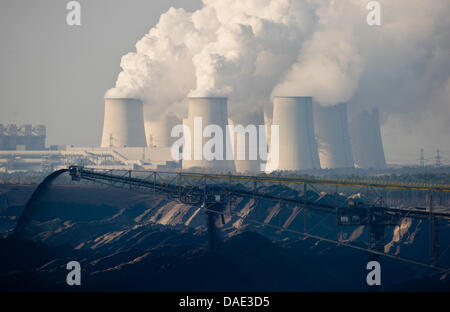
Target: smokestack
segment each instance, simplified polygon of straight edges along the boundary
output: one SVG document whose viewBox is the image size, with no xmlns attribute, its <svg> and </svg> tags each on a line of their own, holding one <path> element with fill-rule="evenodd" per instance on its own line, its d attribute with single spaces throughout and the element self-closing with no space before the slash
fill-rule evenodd
<svg viewBox="0 0 450 312">
<path fill-rule="evenodd" d="M 151 147 L 171 147 L 176 138 L 171 138 L 171 132 L 173 128 L 181 123 L 181 120 L 172 114 L 168 114 L 163 117 L 159 120 L 155 121 L 149 121 L 144 123 L 147 142 L 147 145 Z"/>
<path fill-rule="evenodd" d="M 228 131 L 226 127 L 228 121 L 227 102 L 227 97 L 192 97 L 188 99 L 188 117 L 183 120 L 183 124 L 189 128 L 191 132 L 191 151 L 190 155 L 191 160 L 187 160 L 183 159 L 182 164 L 182 169 L 201 168 L 216 171 L 235 171 L 234 162 L 231 160 L 226 160 L 226 150 L 227 146 L 232 144 L 226 142 L 227 132 Z M 223 160 L 206 160 L 203 154 L 203 148 L 208 141 L 213 138 L 203 137 L 204 128 L 209 125 L 217 125 L 222 129 L 223 139 L 223 155 L 221 155 Z M 202 133 L 196 133 L 194 127 L 194 118 L 201 117 L 202 126 L 200 130 Z M 195 146 L 194 143 L 196 136 L 201 138 L 202 146 Z M 195 160 L 195 148 L 197 148 L 199 153 L 201 153 L 201 160 Z M 187 151 L 182 151 L 186 153 Z"/>
<path fill-rule="evenodd" d="M 354 166 L 348 128 L 347 109 L 346 103 L 342 103 L 328 107 L 324 107 L 317 104 L 314 105 L 314 117 L 315 129 L 321 168 L 347 168 L 354 167 Z"/>
<path fill-rule="evenodd" d="M 363 111 L 353 118 L 350 124 L 350 135 L 354 161 L 357 167 L 367 169 L 373 168 L 374 169 L 381 169 L 386 168 L 386 164 L 381 135 L 379 120 L 379 113 L 377 109 L 373 109 L 371 112 L 367 111 Z"/>
<path fill-rule="evenodd" d="M 279 165 L 277 169 L 272 166 L 270 170 L 295 170 L 318 169 L 320 165 L 314 133 L 314 126 L 312 106 L 312 97 L 287 97 L 277 96 L 273 98 L 273 125 L 279 125 Z"/>
<path fill-rule="evenodd" d="M 143 147 L 147 146 L 146 142 L 143 115 L 143 106 L 141 100 L 130 98 L 105 98 L 105 110 L 103 131 L 101 147 Z"/>
</svg>

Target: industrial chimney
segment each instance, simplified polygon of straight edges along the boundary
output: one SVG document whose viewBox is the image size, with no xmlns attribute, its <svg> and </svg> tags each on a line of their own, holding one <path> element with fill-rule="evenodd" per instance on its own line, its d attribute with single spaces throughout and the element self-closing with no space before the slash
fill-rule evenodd
<svg viewBox="0 0 450 312">
<path fill-rule="evenodd" d="M 373 109 L 372 111 L 363 111 L 350 121 L 350 135 L 354 161 L 357 167 L 367 169 L 373 168 L 374 169 L 381 169 L 386 168 L 386 164 L 381 135 L 379 120 L 379 113 L 377 109 Z"/>
<path fill-rule="evenodd" d="M 347 109 L 346 103 L 342 103 L 328 107 L 324 107 L 318 104 L 314 104 L 314 120 L 316 137 L 321 168 L 347 168 L 354 167 L 353 159 L 348 128 Z"/>
<path fill-rule="evenodd" d="M 101 147 L 143 147 L 147 146 L 146 142 L 143 115 L 143 107 L 142 103 L 139 99 L 127 98 L 105 98 L 105 109 L 103 131 Z"/>
<path fill-rule="evenodd" d="M 320 165 L 315 138 L 312 104 L 312 97 L 289 97 L 277 96 L 273 98 L 273 125 L 279 125 L 279 163 L 277 168 L 271 165 L 271 170 L 296 170 L 319 169 Z"/>
<path fill-rule="evenodd" d="M 182 169 L 198 168 L 216 171 L 235 171 L 234 162 L 231 160 L 226 160 L 226 154 L 227 146 L 231 146 L 231 143 L 226 141 L 227 136 L 226 134 L 228 130 L 226 126 L 228 121 L 227 104 L 227 97 L 192 97 L 188 99 L 188 117 L 183 120 L 183 125 L 189 127 L 191 134 L 191 143 L 190 160 L 183 158 L 182 165 Z M 213 160 L 206 160 L 203 154 L 203 148 L 207 142 L 212 138 L 203 137 L 204 129 L 209 125 L 216 125 L 220 127 L 223 135 L 223 149 L 222 160 L 215 159 Z M 195 130 L 194 123 L 196 117 L 201 117 L 201 128 Z M 195 137 L 200 137 L 201 146 L 194 146 Z M 187 153 L 190 151 L 184 150 L 183 153 Z M 197 147 L 197 155 L 195 153 Z M 199 155 L 202 159 L 199 160 Z"/>
</svg>

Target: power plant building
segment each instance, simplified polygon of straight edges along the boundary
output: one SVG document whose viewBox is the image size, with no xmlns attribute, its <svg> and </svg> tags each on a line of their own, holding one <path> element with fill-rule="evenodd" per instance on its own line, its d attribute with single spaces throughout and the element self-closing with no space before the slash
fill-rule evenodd
<svg viewBox="0 0 450 312">
<path fill-rule="evenodd" d="M 279 165 L 270 164 L 270 170 L 287 170 L 292 171 L 314 169 L 320 169 L 320 164 L 315 137 L 312 100 L 312 97 L 293 97 L 277 96 L 273 98 L 273 116 L 272 125 L 279 125 Z M 271 145 L 270 149 L 274 148 Z"/>
<path fill-rule="evenodd" d="M 105 109 L 103 131 L 101 147 L 147 147 L 143 115 L 143 105 L 141 100 L 129 98 L 105 98 Z"/>
<path fill-rule="evenodd" d="M 347 106 L 344 102 L 333 106 L 325 107 L 318 104 L 314 104 L 314 117 L 315 131 L 321 168 L 325 169 L 328 168 L 349 168 L 354 167 L 354 165 L 348 127 L 347 110 Z"/>
<path fill-rule="evenodd" d="M 351 120 L 349 130 L 350 128 L 350 134 L 351 142 L 355 164 L 358 168 L 369 169 L 382 169 L 386 168 L 386 164 L 380 128 L 379 117 L 379 113 L 377 109 L 374 109 L 370 111 L 363 111 L 356 115 L 356 117 Z"/>
<path fill-rule="evenodd" d="M 45 150 L 46 132 L 45 126 L 41 125 L 34 126 L 30 125 L 26 125 L 18 126 L 14 124 L 7 125 L 6 127 L 2 124 L 0 124 L 0 150 L 10 151 L 15 150 L 29 150 L 33 151 L 40 150 Z"/>
<path fill-rule="evenodd" d="M 228 122 L 227 97 L 192 97 L 188 99 L 188 117 L 183 120 L 183 125 L 189 129 L 191 135 L 190 142 L 185 142 L 183 153 L 182 169 L 189 169 L 194 168 L 205 169 L 215 171 L 226 171 L 234 172 L 235 168 L 233 160 L 227 160 L 226 154 L 227 146 L 231 146 L 231 142 L 227 142 L 227 126 Z M 203 135 L 206 127 L 213 125 L 220 127 L 222 135 L 222 145 L 223 149 L 219 156 L 220 159 L 207 160 L 203 152 L 206 144 L 216 134 L 212 134 L 211 138 Z M 201 120 L 201 127 L 196 127 L 194 122 Z"/>
<path fill-rule="evenodd" d="M 181 120 L 173 114 L 169 114 L 163 116 L 160 120 L 154 121 L 146 121 L 144 125 L 146 134 L 147 144 L 150 147 L 171 147 L 176 139 L 171 137 L 171 132 L 173 128 L 177 125 L 181 124 Z"/>
<path fill-rule="evenodd" d="M 267 141 L 266 134 L 259 131 L 259 125 L 264 125 L 264 115 L 262 111 L 257 111 L 250 113 L 233 116 L 233 118 L 229 120 L 229 124 L 234 127 L 234 131 L 230 133 L 233 137 L 232 145 L 236 172 L 245 173 L 257 173 L 261 171 L 261 162 L 259 150 L 264 147 L 260 145 L 261 139 Z M 263 138 L 259 137 L 262 135 L 266 136 Z"/>
<path fill-rule="evenodd" d="M 349 168 L 378 169 L 386 167 L 379 121 L 378 110 L 363 111 L 348 123 L 346 103 L 328 107 L 323 107 L 313 103 L 312 97 L 304 96 L 274 96 L 273 101 L 273 113 L 271 118 L 261 110 L 238 114 L 228 119 L 227 97 L 196 97 L 188 98 L 188 115 L 182 122 L 189 131 L 190 136 L 184 133 L 183 157 L 181 161 L 173 158 L 172 144 L 181 137 L 179 132 L 175 138 L 170 137 L 172 129 L 181 122 L 175 115 L 169 114 L 156 121 L 149 121 L 144 124 L 143 113 L 143 104 L 141 100 L 130 98 L 105 98 L 105 111 L 101 147 L 52 146 L 46 150 L 46 126 L 17 125 L 0 126 L 0 171 L 29 170 L 46 171 L 72 164 L 103 168 L 178 169 L 249 173 L 280 171 L 296 171 L 325 168 Z M 270 155 L 267 162 L 260 160 L 262 147 L 268 149 Z M 271 126 L 278 126 L 277 143 L 272 141 Z M 238 141 L 244 139 L 244 151 L 238 149 Z M 228 125 L 241 126 L 239 130 L 230 131 Z M 263 124 L 267 126 L 265 135 L 258 126 Z M 267 146 L 260 146 L 263 139 L 267 139 Z M 237 131 L 243 131 L 240 137 Z M 262 163 L 267 165 L 263 170 Z M 256 155 L 256 159 L 249 158 Z"/>
</svg>

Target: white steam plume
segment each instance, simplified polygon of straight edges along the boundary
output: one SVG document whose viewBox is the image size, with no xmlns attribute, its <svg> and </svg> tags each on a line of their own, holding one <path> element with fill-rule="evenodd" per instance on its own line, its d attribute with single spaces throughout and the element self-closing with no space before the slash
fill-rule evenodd
<svg viewBox="0 0 450 312">
<path fill-rule="evenodd" d="M 151 118 L 169 110 L 181 111 L 183 106 L 173 107 L 189 96 L 229 96 L 230 116 L 240 112 L 241 108 L 269 105 L 271 91 L 295 60 L 302 43 L 310 31 L 314 22 L 314 14 L 311 6 L 295 0 L 223 1 L 204 0 L 203 8 L 192 13 L 172 8 L 162 15 L 157 25 L 136 44 L 136 53 L 129 53 L 123 57 L 121 63 L 122 71 L 119 75 L 114 88 L 107 91 L 106 97 L 140 97 L 146 104 L 146 115 Z"/>
<path fill-rule="evenodd" d="M 113 89 L 105 95 L 111 97 L 138 97 L 144 100 L 147 119 L 155 119 L 167 111 L 184 112 L 185 105 L 180 105 L 187 96 L 207 96 L 228 95 L 230 117 L 263 108 L 270 112 L 270 95 L 310 95 L 323 106 L 349 101 L 349 112 L 365 107 L 378 106 L 382 122 L 386 122 L 381 131 L 390 134 L 384 137 L 386 154 L 397 153 L 400 145 L 395 142 L 401 140 L 404 149 L 418 150 L 423 142 L 430 146 L 445 139 L 444 135 L 450 133 L 448 87 L 450 79 L 450 18 L 450 1 L 446 0 L 380 0 L 382 11 L 381 26 L 369 27 L 366 22 L 368 0 L 203 0 L 203 7 L 194 12 L 171 8 L 161 16 L 159 22 L 136 45 L 136 52 L 125 55 L 121 62 L 122 70 Z"/>
</svg>

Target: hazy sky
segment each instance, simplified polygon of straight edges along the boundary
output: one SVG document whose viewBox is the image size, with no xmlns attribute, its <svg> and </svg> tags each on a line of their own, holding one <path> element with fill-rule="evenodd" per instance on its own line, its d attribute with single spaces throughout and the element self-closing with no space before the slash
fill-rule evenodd
<svg viewBox="0 0 450 312">
<path fill-rule="evenodd" d="M 319 83 L 319 95 L 324 92 L 323 86 L 333 88 L 347 78 L 351 96 L 349 107 L 351 112 L 363 108 L 378 107 L 381 115 L 383 140 L 387 162 L 392 163 L 418 163 L 419 149 L 424 146 L 427 159 L 434 156 L 437 148 L 441 149 L 446 162 L 450 163 L 450 21 L 450 3 L 446 0 L 423 1 L 419 0 L 382 0 L 382 27 L 372 28 L 365 26 L 365 0 L 351 0 L 338 2 L 328 11 L 326 1 L 293 1 L 298 10 L 294 12 L 283 12 L 283 1 L 272 1 L 279 4 L 262 13 L 283 20 L 285 14 L 299 22 L 299 36 L 307 43 L 292 50 L 293 62 L 297 57 L 299 47 L 301 52 L 297 65 L 292 72 L 292 82 L 295 89 L 298 81 L 303 81 L 303 88 L 309 80 L 308 72 L 317 73 L 316 66 L 331 61 L 336 61 L 347 71 L 343 76 L 338 69 L 334 79 L 329 65 L 324 68 L 323 74 L 314 76 Z M 80 0 L 82 11 L 82 26 L 67 26 L 66 21 L 66 0 L 0 0 L 0 123 L 43 124 L 47 126 L 47 144 L 72 144 L 78 146 L 96 146 L 100 144 L 104 107 L 103 97 L 106 90 L 113 87 L 121 70 L 120 63 L 122 55 L 136 51 L 135 45 L 158 21 L 160 16 L 172 6 L 192 11 L 201 8 L 201 0 Z M 217 0 L 207 2 L 225 15 L 235 16 L 237 11 L 257 10 L 262 6 L 254 1 Z M 274 51 L 292 48 L 284 40 L 279 29 L 274 28 L 271 32 L 265 33 L 266 42 Z M 189 33 L 177 20 L 186 18 L 173 11 L 162 24 L 170 25 L 167 36 Z M 284 57 L 278 57 L 276 52 L 259 64 L 259 69 L 266 69 L 271 72 Z M 251 55 L 246 60 L 254 60 L 252 54 L 255 50 L 246 41 L 236 42 L 244 55 Z M 249 89 L 231 75 L 230 80 L 243 90 Z M 207 28 L 212 21 L 206 14 L 201 22 Z M 169 76 L 159 84 L 169 85 L 173 76 Z M 325 8 L 314 12 L 314 6 L 319 2 Z M 198 57 L 197 66 L 210 65 Z M 321 13 L 325 26 L 316 23 Z M 241 31 L 242 38 L 252 38 L 250 34 Z M 228 36 L 222 36 L 223 42 L 228 48 Z M 175 70 L 172 74 L 177 77 L 182 76 Z M 189 81 L 195 81 L 195 77 L 186 76 Z M 231 63 L 233 70 L 241 68 Z M 251 74 L 252 64 L 247 68 Z M 271 31 L 270 26 L 262 31 Z"/>
<path fill-rule="evenodd" d="M 182 7 L 192 10 L 200 6 L 200 1 L 192 0 L 98 0 L 80 1 L 82 10 L 82 26 L 67 26 L 66 21 L 66 4 L 70 1 L 56 0 L 1 0 L 0 5 L 0 123 L 43 124 L 47 126 L 47 144 L 72 144 L 80 146 L 100 145 L 104 106 L 103 99 L 105 91 L 113 86 L 120 71 L 120 60 L 123 55 L 135 49 L 136 42 L 158 21 L 160 14 L 168 10 L 169 6 Z"/>
</svg>

